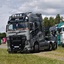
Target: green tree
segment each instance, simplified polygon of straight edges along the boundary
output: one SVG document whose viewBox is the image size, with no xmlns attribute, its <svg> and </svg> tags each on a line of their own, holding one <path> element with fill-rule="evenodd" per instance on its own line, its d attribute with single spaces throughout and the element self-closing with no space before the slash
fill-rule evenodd
<svg viewBox="0 0 64 64">
<path fill-rule="evenodd" d="M 54 25 L 55 25 L 54 19 L 55 18 L 51 17 L 49 19 L 49 25 L 50 27 Z"/>
<path fill-rule="evenodd" d="M 60 14 L 57 14 L 55 20 L 55 24 L 58 24 L 59 23 L 61 18 L 60 19 Z"/>
<path fill-rule="evenodd" d="M 45 17 L 44 20 L 44 27 L 48 27 L 49 26 L 49 22 L 48 17 Z"/>
<path fill-rule="evenodd" d="M 0 38 L 6 37 L 6 33 L 0 33 Z"/>
</svg>

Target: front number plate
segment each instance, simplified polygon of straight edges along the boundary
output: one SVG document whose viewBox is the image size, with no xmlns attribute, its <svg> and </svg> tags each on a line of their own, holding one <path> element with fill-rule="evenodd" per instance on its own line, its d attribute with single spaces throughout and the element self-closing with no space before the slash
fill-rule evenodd
<svg viewBox="0 0 64 64">
<path fill-rule="evenodd" d="M 19 46 L 14 46 L 14 48 L 19 48 Z"/>
</svg>

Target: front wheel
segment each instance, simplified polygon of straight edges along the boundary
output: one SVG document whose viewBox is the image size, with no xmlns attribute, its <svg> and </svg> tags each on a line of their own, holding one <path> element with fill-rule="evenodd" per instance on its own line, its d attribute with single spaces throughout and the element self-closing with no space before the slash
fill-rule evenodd
<svg viewBox="0 0 64 64">
<path fill-rule="evenodd" d="M 8 50 L 7 49 L 8 53 L 14 53 L 14 51 L 9 49 Z"/>
<path fill-rule="evenodd" d="M 34 46 L 34 52 L 39 52 L 39 46 L 40 45 L 36 44 Z"/>
<path fill-rule="evenodd" d="M 8 53 L 13 53 L 13 52 L 8 50 Z"/>
</svg>

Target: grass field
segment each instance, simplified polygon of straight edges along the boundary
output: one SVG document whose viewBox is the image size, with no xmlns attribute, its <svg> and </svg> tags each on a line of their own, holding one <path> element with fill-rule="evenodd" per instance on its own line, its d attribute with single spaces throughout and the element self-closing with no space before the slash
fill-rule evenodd
<svg viewBox="0 0 64 64">
<path fill-rule="evenodd" d="M 55 58 L 54 59 L 52 55 L 54 55 L 55 57 L 58 56 L 64 57 L 64 49 L 62 47 L 58 47 L 58 49 L 54 51 L 49 52 L 51 51 L 49 51 L 44 53 L 44 52 L 32 54 L 19 54 L 21 53 L 15 54 L 8 54 L 6 49 L 0 49 L 0 64 L 64 64 L 64 60 L 62 59 L 63 60 L 59 60 Z M 50 57 L 45 56 L 46 54 Z M 41 56 L 38 55 L 39 53 L 40 55 Z M 44 55 L 44 56 L 41 55 L 45 54 Z M 36 55 L 35 56 L 35 54 L 36 54 Z M 52 59 L 51 57 L 52 56 Z M 61 57 L 59 57 L 59 58 L 60 58 Z"/>
</svg>

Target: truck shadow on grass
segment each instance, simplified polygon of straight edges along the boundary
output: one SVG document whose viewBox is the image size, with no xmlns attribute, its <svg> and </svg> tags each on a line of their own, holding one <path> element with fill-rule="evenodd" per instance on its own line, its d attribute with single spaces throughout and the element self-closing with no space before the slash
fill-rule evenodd
<svg viewBox="0 0 64 64">
<path fill-rule="evenodd" d="M 18 52 L 20 51 L 16 52 L 12 52 L 8 54 L 34 54 L 44 52 L 51 52 L 48 50 L 41 50 L 39 51 L 32 51 L 28 52 L 30 51 L 24 52 Z"/>
</svg>

